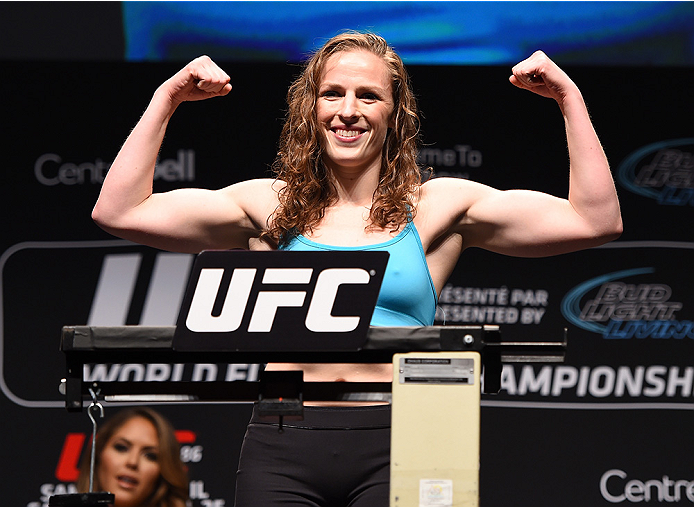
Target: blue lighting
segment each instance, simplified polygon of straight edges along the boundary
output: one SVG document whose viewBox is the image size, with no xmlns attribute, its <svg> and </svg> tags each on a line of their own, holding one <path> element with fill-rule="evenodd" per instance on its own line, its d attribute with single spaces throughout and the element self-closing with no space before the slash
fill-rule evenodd
<svg viewBox="0 0 694 507">
<path fill-rule="evenodd" d="M 330 37 L 346 29 L 371 30 L 383 35 L 409 64 L 515 64 L 537 49 L 542 49 L 565 64 L 616 65 L 694 65 L 694 2 L 567 2 L 559 1 L 537 2 L 443 2 L 403 1 L 387 2 L 335 1 L 313 2 L 288 1 L 242 2 L 134 2 L 122 2 L 126 45 L 126 59 L 130 61 L 175 61 L 187 60 L 204 53 L 218 60 L 297 62 Z"/>
</svg>

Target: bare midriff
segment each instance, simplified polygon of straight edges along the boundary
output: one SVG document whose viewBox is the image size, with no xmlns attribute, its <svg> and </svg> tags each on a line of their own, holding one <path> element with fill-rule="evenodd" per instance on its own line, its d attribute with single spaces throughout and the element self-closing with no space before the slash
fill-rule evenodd
<svg viewBox="0 0 694 507">
<path fill-rule="evenodd" d="M 265 369 L 269 371 L 277 371 L 300 370 L 304 371 L 303 378 L 305 382 L 392 382 L 392 364 L 374 363 L 332 363 L 328 364 L 320 363 L 271 363 Z M 307 406 L 359 406 L 388 404 L 387 402 L 375 401 L 312 401 L 303 403 Z"/>
</svg>

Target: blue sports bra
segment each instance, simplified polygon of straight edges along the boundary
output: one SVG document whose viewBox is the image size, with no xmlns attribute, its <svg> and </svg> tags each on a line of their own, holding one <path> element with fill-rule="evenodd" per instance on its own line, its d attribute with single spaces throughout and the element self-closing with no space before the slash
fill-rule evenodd
<svg viewBox="0 0 694 507">
<path fill-rule="evenodd" d="M 396 237 L 378 244 L 355 247 L 348 247 L 324 245 L 310 240 L 301 235 L 293 236 L 288 243 L 280 246 L 280 250 L 317 251 L 325 250 L 336 251 L 378 250 L 390 252 L 389 259 L 377 302 L 371 321 L 371 326 L 429 326 L 433 325 L 437 302 L 437 294 L 428 267 L 420 238 L 414 225 L 409 221 Z"/>
</svg>

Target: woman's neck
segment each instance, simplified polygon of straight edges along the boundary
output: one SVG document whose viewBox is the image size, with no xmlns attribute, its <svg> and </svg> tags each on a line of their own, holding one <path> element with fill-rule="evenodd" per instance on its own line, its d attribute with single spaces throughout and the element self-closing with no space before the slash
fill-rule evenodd
<svg viewBox="0 0 694 507">
<path fill-rule="evenodd" d="M 380 175 L 380 166 L 370 168 L 363 170 L 357 170 L 333 168 L 328 167 L 337 195 L 337 200 L 336 205 L 358 206 L 370 208 L 372 203 L 374 194 L 378 186 Z"/>
</svg>

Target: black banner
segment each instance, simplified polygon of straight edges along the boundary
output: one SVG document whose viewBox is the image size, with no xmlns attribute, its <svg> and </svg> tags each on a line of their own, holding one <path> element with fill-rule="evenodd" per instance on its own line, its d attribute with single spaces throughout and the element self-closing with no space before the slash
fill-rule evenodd
<svg viewBox="0 0 694 507">
<path fill-rule="evenodd" d="M 516 259 L 477 250 L 466 251 L 440 297 L 437 324 L 498 324 L 505 339 L 560 339 L 568 328 L 567 362 L 553 365 L 506 365 L 500 394 L 482 399 L 481 506 L 519 505 L 577 507 L 623 504 L 694 505 L 694 476 L 690 462 L 694 446 L 694 323 L 692 206 L 694 191 L 694 102 L 689 100 L 693 71 L 685 68 L 565 68 L 581 89 L 614 170 L 626 227 L 621 239 L 601 248 L 544 259 Z M 77 461 L 92 427 L 86 414 L 67 413 L 58 386 L 65 373 L 59 342 L 62 325 L 174 325 L 193 256 L 163 252 L 114 239 L 94 225 L 89 216 L 108 167 L 158 85 L 181 67 L 169 64 L 35 63 L 3 62 L 8 78 L 1 82 L 6 135 L 1 207 L 4 217 L 1 244 L 0 406 L 4 438 L 0 448 L 12 485 L 3 488 L 3 505 L 41 507 L 50 495 L 72 491 Z M 440 175 L 467 178 L 502 188 L 529 188 L 564 196 L 567 191 L 568 164 L 562 116 L 554 102 L 514 88 L 508 81 L 509 69 L 496 67 L 414 67 L 410 69 L 423 114 L 424 148 L 419 159 Z M 155 191 L 187 186 L 218 188 L 247 178 L 267 176 L 281 125 L 286 89 L 297 68 L 282 65 L 222 64 L 235 86 L 228 97 L 181 106 L 172 120 L 158 163 Z M 194 507 L 220 507 L 233 505 L 235 464 L 251 407 L 233 404 L 172 403 L 155 406 L 174 422 L 190 475 Z M 130 364 L 89 364 L 85 378 L 153 382 L 257 379 L 258 365 L 216 364 Z M 121 407 L 106 403 L 106 417 Z"/>
</svg>

